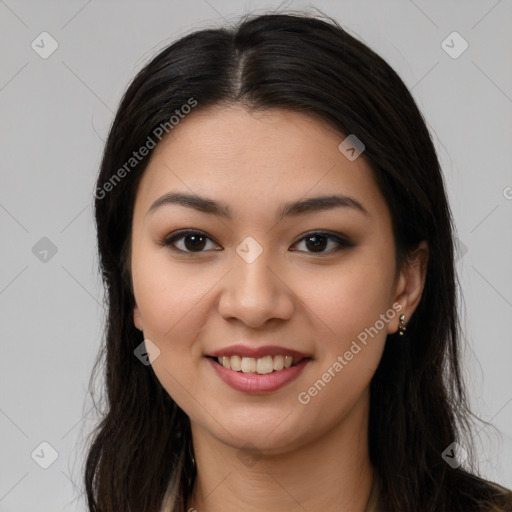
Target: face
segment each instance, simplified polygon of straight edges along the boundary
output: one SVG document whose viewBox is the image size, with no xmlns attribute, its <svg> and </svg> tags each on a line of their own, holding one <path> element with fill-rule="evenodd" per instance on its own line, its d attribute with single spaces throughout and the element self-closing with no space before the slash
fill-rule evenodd
<svg viewBox="0 0 512 512">
<path fill-rule="evenodd" d="M 151 366 L 163 387 L 189 416 L 194 430 L 204 432 L 235 448 L 251 443 L 267 453 L 277 453 L 299 447 L 348 422 L 354 410 L 368 410 L 368 386 L 379 362 L 387 334 L 397 332 L 399 314 L 408 313 L 405 276 L 395 274 L 395 249 L 389 210 L 363 157 L 350 161 L 337 147 L 345 137 L 319 119 L 281 109 L 250 114 L 240 106 L 196 111 L 183 120 L 155 150 L 138 188 L 134 209 L 131 264 L 135 301 L 134 322 L 160 351 Z M 195 196 L 187 200 L 177 194 Z"/>
</svg>

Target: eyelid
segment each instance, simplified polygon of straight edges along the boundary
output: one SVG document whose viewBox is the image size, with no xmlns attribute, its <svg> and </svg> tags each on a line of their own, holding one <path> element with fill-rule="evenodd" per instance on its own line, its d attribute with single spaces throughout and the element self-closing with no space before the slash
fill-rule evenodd
<svg viewBox="0 0 512 512">
<path fill-rule="evenodd" d="M 200 254 L 207 251 L 200 251 L 196 252 L 192 251 L 185 251 L 177 248 L 173 246 L 173 243 L 189 235 L 193 235 L 193 234 L 202 236 L 213 242 L 217 245 L 219 245 L 211 236 L 204 232 L 198 229 L 184 229 L 166 236 L 158 244 L 166 247 L 175 252 L 188 255 Z"/>
<path fill-rule="evenodd" d="M 344 248 L 354 247 L 354 245 L 349 238 L 341 233 L 334 232 L 323 230 L 313 230 L 300 235 L 298 239 L 291 245 L 294 246 L 303 241 L 309 236 L 313 236 L 315 235 L 322 236 L 337 243 L 337 247 L 328 251 L 315 253 L 315 252 L 292 250 L 298 252 L 315 255 L 329 255 L 335 253 Z M 172 246 L 176 241 L 186 237 L 188 235 L 196 234 L 204 237 L 218 245 L 220 245 L 208 234 L 198 229 L 185 229 L 166 236 L 159 242 L 159 244 L 168 248 L 173 251 L 188 255 L 201 254 L 208 251 L 185 251 Z"/>
<path fill-rule="evenodd" d="M 301 235 L 300 236 L 297 241 L 291 245 L 296 245 L 300 242 L 304 241 L 308 237 L 317 235 L 322 236 L 337 243 L 338 246 L 328 251 L 316 253 L 315 252 L 299 251 L 296 252 L 305 252 L 306 254 L 317 255 L 329 255 L 335 253 L 344 248 L 354 247 L 352 246 L 356 245 L 346 236 L 341 233 L 334 232 L 323 230 L 313 230 Z"/>
</svg>

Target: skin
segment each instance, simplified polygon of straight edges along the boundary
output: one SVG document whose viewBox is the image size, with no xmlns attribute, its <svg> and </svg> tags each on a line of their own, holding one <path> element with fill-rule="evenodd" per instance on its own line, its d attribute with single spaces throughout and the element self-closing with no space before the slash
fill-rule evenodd
<svg viewBox="0 0 512 512">
<path fill-rule="evenodd" d="M 362 157 L 350 162 L 337 148 L 345 136 L 314 116 L 277 109 L 251 114 L 240 106 L 224 106 L 192 112 L 155 149 L 137 192 L 132 229 L 131 268 L 135 300 L 134 323 L 161 350 L 151 367 L 164 388 L 190 417 L 198 475 L 192 499 L 187 505 L 201 512 L 330 510 L 364 512 L 374 479 L 367 444 L 370 381 L 378 365 L 388 335 L 397 331 L 401 312 L 409 319 L 421 299 L 429 250 L 423 241 L 407 266 L 395 273 L 395 252 L 390 213 L 369 166 Z M 272 393 L 253 395 L 236 391 L 220 380 L 204 355 L 242 341 L 252 346 L 278 345 L 311 354 L 313 358 L 296 380 Z M 332 380 L 305 405 L 298 400 L 357 338 L 397 303 L 402 307 Z M 276 221 L 275 216 L 282 203 L 335 192 L 356 198 L 368 212 L 367 216 L 353 208 L 337 208 Z M 232 221 L 178 205 L 165 205 L 148 214 L 151 203 L 169 191 L 198 194 L 227 204 L 233 213 Z M 197 229 L 210 237 L 198 252 L 182 237 L 173 245 L 191 254 L 174 252 L 159 241 L 182 229 Z M 355 245 L 334 251 L 337 244 L 332 240 L 318 252 L 302 238 L 311 231 L 328 231 L 347 236 Z M 236 253 L 237 246 L 250 235 L 264 250 L 250 265 Z"/>
</svg>

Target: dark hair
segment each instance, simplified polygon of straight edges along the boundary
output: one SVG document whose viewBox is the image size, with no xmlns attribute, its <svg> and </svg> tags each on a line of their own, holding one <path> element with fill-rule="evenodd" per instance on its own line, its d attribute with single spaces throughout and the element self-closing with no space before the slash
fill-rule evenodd
<svg viewBox="0 0 512 512">
<path fill-rule="evenodd" d="M 381 481 L 381 507 L 395 511 L 437 511 L 512 510 L 504 490 L 476 476 L 476 469 L 451 468 L 440 454 L 471 427 L 459 365 L 460 336 L 454 263 L 453 223 L 434 146 L 422 116 L 406 86 L 390 66 L 372 50 L 342 29 L 335 20 L 294 13 L 247 16 L 234 27 L 196 31 L 176 41 L 153 58 L 137 75 L 125 93 L 110 130 L 95 191 L 95 209 L 100 265 L 108 302 L 105 348 L 100 352 L 93 373 L 104 359 L 107 403 L 87 456 L 85 468 L 86 493 L 90 512 L 158 511 L 167 501 L 174 512 L 183 512 L 194 484 L 195 471 L 189 419 L 166 392 L 151 369 L 134 357 L 134 350 L 144 339 L 133 323 L 134 300 L 130 272 L 131 223 L 137 187 L 150 156 L 127 169 L 133 151 L 141 147 L 184 106 L 195 103 L 195 110 L 223 104 L 239 104 L 250 110 L 281 108 L 319 117 L 332 125 L 341 134 L 355 134 L 365 145 L 363 156 L 370 166 L 391 213 L 399 269 L 422 239 L 429 244 L 429 260 L 423 296 L 407 327 L 407 337 L 391 335 L 371 384 L 368 440 L 371 461 Z"/>
</svg>

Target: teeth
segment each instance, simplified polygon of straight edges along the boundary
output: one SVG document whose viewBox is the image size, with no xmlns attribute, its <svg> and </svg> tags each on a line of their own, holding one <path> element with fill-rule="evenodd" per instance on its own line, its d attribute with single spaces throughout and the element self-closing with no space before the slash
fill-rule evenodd
<svg viewBox="0 0 512 512">
<path fill-rule="evenodd" d="M 254 358 L 242 357 L 241 365 L 241 369 L 243 373 L 254 373 L 256 370 L 257 364 L 255 359 Z"/>
<path fill-rule="evenodd" d="M 274 370 L 282 370 L 284 367 L 284 357 L 281 355 L 276 355 L 278 356 L 274 356 L 273 367 Z"/>
<path fill-rule="evenodd" d="M 230 356 L 222 356 L 217 358 L 217 361 L 224 367 L 238 372 L 249 373 L 267 374 L 287 368 L 291 367 L 294 361 L 292 356 L 288 355 L 277 355 L 275 356 L 266 356 L 258 359 L 248 357 Z M 298 359 L 294 362 L 297 363 Z"/>
<path fill-rule="evenodd" d="M 256 372 L 259 374 L 265 374 L 272 373 L 273 369 L 273 361 L 271 356 L 265 356 L 267 357 L 259 358 L 257 361 L 256 368 Z"/>
<path fill-rule="evenodd" d="M 228 364 L 230 365 L 231 369 L 237 371 L 241 371 L 241 358 L 238 356 L 234 356 L 230 357 L 225 357 L 229 362 Z"/>
</svg>

